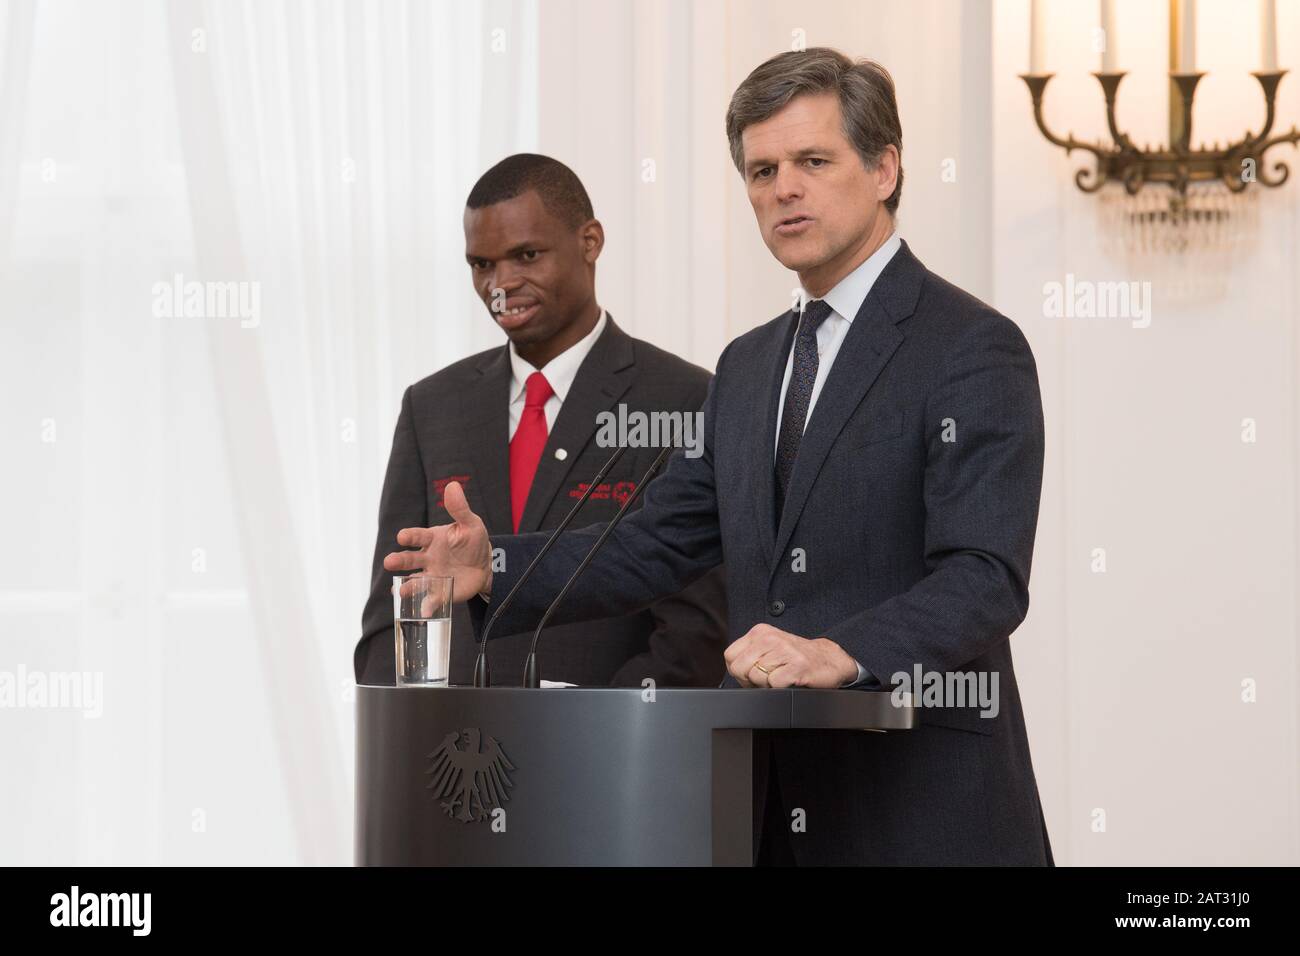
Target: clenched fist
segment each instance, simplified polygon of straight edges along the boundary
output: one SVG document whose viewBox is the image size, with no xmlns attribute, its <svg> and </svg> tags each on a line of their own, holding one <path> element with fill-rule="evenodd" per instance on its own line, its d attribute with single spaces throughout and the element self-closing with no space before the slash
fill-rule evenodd
<svg viewBox="0 0 1300 956">
<path fill-rule="evenodd" d="M 837 643 L 825 638 L 807 639 L 765 624 L 758 624 L 727 648 L 724 655 L 729 673 L 744 687 L 784 687 L 839 688 L 857 677 L 857 663 Z"/>
</svg>

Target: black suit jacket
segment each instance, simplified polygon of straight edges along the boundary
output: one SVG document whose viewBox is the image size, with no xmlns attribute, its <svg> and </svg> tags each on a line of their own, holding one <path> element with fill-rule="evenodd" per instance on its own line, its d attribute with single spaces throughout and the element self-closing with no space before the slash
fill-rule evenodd
<svg viewBox="0 0 1300 956">
<path fill-rule="evenodd" d="M 362 634 L 353 659 L 358 683 L 394 684 L 395 672 L 391 576 L 382 566 L 383 555 L 398 549 L 395 536 L 402 527 L 426 527 L 451 521 L 442 504 L 442 489 L 453 478 L 465 487 L 469 503 L 494 537 L 511 533 L 508 407 L 511 371 L 507 345 L 466 358 L 409 387 L 404 395 L 381 499 L 370 596 L 363 612 Z M 710 373 L 648 343 L 628 336 L 608 317 L 606 327 L 582 363 L 551 430 L 521 519 L 521 532 L 555 528 L 613 451 L 596 445 L 597 414 L 606 410 L 695 412 L 704 403 Z M 725 672 L 722 652 L 726 642 L 724 582 L 721 568 L 695 583 L 638 610 L 579 625 L 548 627 L 541 638 L 539 661 L 543 678 L 584 685 L 638 686 L 649 677 L 659 686 L 716 686 Z M 578 524 L 611 519 L 659 449 L 630 450 L 582 508 Z M 489 654 L 493 686 L 519 686 L 538 611 L 531 619 L 519 617 L 513 629 L 497 627 Z M 470 684 L 477 650 L 473 628 L 463 605 L 453 608 L 451 683 Z M 597 582 L 602 573 L 594 568 L 587 573 Z"/>
<path fill-rule="evenodd" d="M 774 441 L 779 392 L 797 318 L 789 312 L 733 341 L 721 356 L 705 407 L 705 455 L 693 460 L 674 454 L 664 476 L 647 490 L 644 508 L 624 521 L 570 596 L 563 619 L 626 611 L 686 585 L 726 558 L 730 639 L 763 622 L 804 637 L 829 636 L 887 685 L 896 672 L 982 672 L 998 674 L 998 716 L 984 719 L 976 707 L 921 709 L 919 729 L 901 733 L 791 731 L 775 735 L 771 769 L 761 749 L 755 771 L 762 781 L 774 769 L 786 816 L 796 807 L 806 812 L 806 832 L 790 835 L 799 863 L 1042 864 L 1051 862 L 1008 640 L 1027 612 L 1029 575 L 1040 495 L 1044 443 L 1042 411 L 1035 362 L 1024 336 L 1012 321 L 928 271 L 904 243 L 880 275 L 847 333 L 803 435 L 780 524 L 774 520 Z M 600 529 L 569 532 L 504 617 L 534 614 Z M 535 535 L 492 539 L 508 556 L 510 569 L 524 567 L 541 542 Z M 510 590 L 514 575 L 494 576 L 493 600 Z M 479 618 L 487 609 L 477 598 L 470 607 Z"/>
</svg>

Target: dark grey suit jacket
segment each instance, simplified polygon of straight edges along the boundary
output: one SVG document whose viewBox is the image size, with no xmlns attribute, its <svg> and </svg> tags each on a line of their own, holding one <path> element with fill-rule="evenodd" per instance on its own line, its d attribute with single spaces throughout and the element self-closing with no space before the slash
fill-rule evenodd
<svg viewBox="0 0 1300 956">
<path fill-rule="evenodd" d="M 353 658 L 358 683 L 394 684 L 395 674 L 391 574 L 381 567 L 384 555 L 399 548 L 395 536 L 402 527 L 426 527 L 451 521 L 442 504 L 442 489 L 453 478 L 465 487 L 469 503 L 494 537 L 512 532 L 509 483 L 508 406 L 511 371 L 508 348 L 503 346 L 464 359 L 411 386 L 404 395 L 381 499 L 370 596 L 363 612 L 362 635 Z M 551 430 L 522 516 L 521 532 L 556 527 L 613 451 L 596 445 L 597 413 L 625 404 L 629 411 L 697 411 L 707 392 L 710 373 L 621 330 L 611 318 L 581 365 Z M 724 675 L 725 589 L 721 568 L 690 585 L 642 608 L 588 624 L 548 627 L 541 638 L 539 661 L 543 678 L 591 686 L 638 686 L 649 677 L 659 686 L 715 686 Z M 647 448 L 628 452 L 583 507 L 577 524 L 609 520 L 659 451 Z M 518 617 L 513 628 L 496 627 L 489 656 L 494 686 L 519 686 L 538 611 L 532 618 Z M 473 628 L 463 604 L 453 608 L 451 683 L 470 684 L 477 650 Z"/>
<path fill-rule="evenodd" d="M 904 242 L 877 280 L 847 333 L 805 430 L 779 527 L 774 516 L 774 441 L 779 392 L 797 318 L 789 312 L 733 341 L 722 354 L 705 405 L 705 455 L 693 460 L 675 453 L 664 475 L 647 490 L 644 508 L 624 521 L 574 590 L 560 616 L 567 621 L 628 611 L 685 585 L 726 560 L 730 638 L 735 641 L 760 621 L 804 637 L 831 637 L 886 685 L 896 672 L 997 672 L 999 683 L 998 716 L 982 719 L 976 707 L 922 709 L 920 729 L 894 734 L 802 731 L 775 734 L 772 769 L 762 749 L 756 771 L 762 780 L 774 769 L 785 811 L 804 810 L 807 830 L 790 838 L 799 863 L 1042 864 L 1051 862 L 1008 640 L 1025 616 L 1043 464 L 1043 419 L 1035 362 L 1023 334 L 1013 322 L 924 268 Z M 569 532 L 504 617 L 527 619 L 563 581 L 599 528 Z M 541 542 L 537 535 L 492 539 L 507 555 L 507 572 L 494 577 L 493 600 L 506 593 Z M 476 598 L 470 609 L 480 621 L 487 608 Z"/>
</svg>

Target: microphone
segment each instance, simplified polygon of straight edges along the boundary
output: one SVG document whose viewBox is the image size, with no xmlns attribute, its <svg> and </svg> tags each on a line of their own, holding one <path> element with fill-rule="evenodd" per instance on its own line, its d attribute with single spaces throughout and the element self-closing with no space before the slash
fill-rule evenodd
<svg viewBox="0 0 1300 956">
<path fill-rule="evenodd" d="M 524 688 L 540 688 L 540 675 L 536 654 L 541 633 L 550 617 L 632 505 L 656 472 L 674 449 L 673 445 L 667 445 L 662 450 L 615 516 L 607 525 L 541 618 L 534 634 L 526 664 L 523 684 Z"/>
<path fill-rule="evenodd" d="M 594 490 L 626 452 L 628 445 L 617 448 L 588 486 L 570 511 L 553 531 L 546 542 L 490 617 L 483 630 L 481 646 L 474 668 L 473 687 L 490 687 L 490 670 L 487 657 L 488 639 L 492 627 L 524 583 L 532 574 L 542 559 L 554 545 L 559 536 L 572 521 Z"/>
</svg>

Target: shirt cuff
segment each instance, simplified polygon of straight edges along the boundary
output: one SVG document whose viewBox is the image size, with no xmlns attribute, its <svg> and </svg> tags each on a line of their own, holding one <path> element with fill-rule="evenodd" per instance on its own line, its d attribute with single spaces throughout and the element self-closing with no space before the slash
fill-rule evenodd
<svg viewBox="0 0 1300 956">
<path fill-rule="evenodd" d="M 846 683 L 841 685 L 841 688 L 849 688 L 861 686 L 874 681 L 873 675 L 862 666 L 860 662 L 855 662 L 858 672 L 856 678 Z"/>
</svg>

